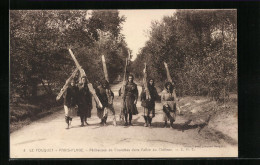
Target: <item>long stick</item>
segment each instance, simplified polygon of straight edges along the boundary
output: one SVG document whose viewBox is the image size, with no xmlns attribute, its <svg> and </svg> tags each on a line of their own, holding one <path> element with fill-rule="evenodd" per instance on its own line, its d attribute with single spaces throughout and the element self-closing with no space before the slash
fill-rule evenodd
<svg viewBox="0 0 260 165">
<path fill-rule="evenodd" d="M 123 98 L 125 94 L 125 88 L 126 78 L 126 74 L 128 62 L 128 60 L 126 57 L 126 62 L 124 71 L 123 84 L 121 89 L 122 95 Z"/>
<path fill-rule="evenodd" d="M 67 89 L 70 82 L 75 76 L 78 71 L 78 68 L 76 68 L 73 72 L 71 76 L 67 79 L 65 84 L 61 90 L 60 91 L 56 98 L 57 102 L 58 101 Z"/>
<path fill-rule="evenodd" d="M 146 99 L 150 99 L 151 97 L 150 98 L 150 93 L 147 86 L 147 74 L 146 63 L 144 63 L 145 67 L 143 73 L 144 71 L 144 75 L 143 82 L 146 94 Z"/>
<path fill-rule="evenodd" d="M 166 62 L 164 62 L 165 68 L 166 68 L 167 76 L 167 80 L 173 84 L 172 78 L 171 78 L 168 66 Z M 173 93 L 174 97 L 176 100 L 176 104 L 179 110 L 179 115 L 181 110 L 180 108 L 178 99 L 176 94 L 175 89 L 173 89 Z"/>
<path fill-rule="evenodd" d="M 105 78 L 109 83 L 108 71 L 107 70 L 106 63 L 104 55 L 102 55 L 102 61 L 103 67 Z"/>
<path fill-rule="evenodd" d="M 84 70 L 82 68 L 78 62 L 76 58 L 70 48 L 69 51 L 71 55 L 71 56 L 75 63 L 77 68 L 79 69 L 81 76 L 81 77 L 86 76 L 86 74 Z"/>
<path fill-rule="evenodd" d="M 170 75 L 168 66 L 166 62 L 164 62 L 165 68 L 166 68 L 167 78 L 169 82 L 173 83 L 172 79 Z"/>
<path fill-rule="evenodd" d="M 121 89 L 120 93 L 121 92 L 122 99 L 121 103 L 120 118 L 123 122 L 124 120 L 123 113 L 125 106 L 125 90 L 126 78 L 126 74 L 128 62 L 128 58 L 126 58 L 126 62 L 124 70 L 123 83 Z"/>
<path fill-rule="evenodd" d="M 89 90 L 93 96 L 99 107 L 102 108 L 103 106 L 98 97 L 96 94 L 96 93 L 95 89 L 94 89 L 92 84 L 88 81 L 88 80 L 87 78 L 87 83 Z M 86 76 L 85 72 L 79 64 L 72 51 L 69 49 L 69 51 L 76 65 L 80 72 L 81 76 L 81 77 Z"/>
</svg>

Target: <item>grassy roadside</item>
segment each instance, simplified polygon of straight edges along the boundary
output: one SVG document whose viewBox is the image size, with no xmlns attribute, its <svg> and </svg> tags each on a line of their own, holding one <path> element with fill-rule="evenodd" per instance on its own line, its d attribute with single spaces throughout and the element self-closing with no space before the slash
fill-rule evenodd
<svg viewBox="0 0 260 165">
<path fill-rule="evenodd" d="M 21 128 L 26 125 L 30 124 L 31 122 L 46 116 L 54 113 L 62 108 L 62 101 L 56 102 L 55 97 L 56 96 L 39 96 L 41 97 L 34 98 L 30 100 L 13 103 L 9 103 L 9 116 L 10 122 L 9 127 L 10 133 Z"/>
<path fill-rule="evenodd" d="M 218 142 L 223 141 L 227 143 L 232 145 L 236 145 L 238 141 L 238 115 L 237 117 L 238 109 L 237 94 L 232 94 L 229 100 L 225 104 L 214 101 L 210 101 L 208 98 L 199 96 L 190 96 L 181 98 L 180 103 L 182 111 L 181 116 L 187 120 L 186 125 L 194 125 L 198 126 L 198 133 L 206 138 L 210 138 Z"/>
</svg>

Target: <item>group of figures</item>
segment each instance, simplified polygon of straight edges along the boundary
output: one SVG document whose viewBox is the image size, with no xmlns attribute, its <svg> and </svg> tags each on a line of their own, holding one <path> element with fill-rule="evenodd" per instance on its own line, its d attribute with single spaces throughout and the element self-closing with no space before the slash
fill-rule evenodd
<svg viewBox="0 0 260 165">
<path fill-rule="evenodd" d="M 88 87 L 87 83 L 87 79 L 84 75 L 81 79 L 81 83 L 76 84 L 76 80 L 72 79 L 69 86 L 63 96 L 64 100 L 65 119 L 68 129 L 71 124 L 72 120 L 77 108 L 77 115 L 80 116 L 81 126 L 88 125 L 87 118 L 91 118 L 91 112 L 93 107 L 92 102 L 92 95 Z M 128 77 L 128 81 L 123 84 L 125 91 L 123 92 L 119 89 L 119 95 L 123 93 L 122 97 L 123 101 L 123 107 L 120 113 L 120 118 L 124 119 L 125 123 L 123 124 L 126 126 L 132 126 L 132 116 L 138 114 L 136 106 L 138 99 L 138 90 L 137 85 L 134 81 L 134 76 L 130 74 Z M 114 117 L 113 120 L 113 124 L 116 125 L 116 120 L 115 111 L 113 106 L 114 94 L 110 88 L 109 84 L 106 80 L 102 80 L 101 83 L 97 84 L 95 89 L 96 93 L 102 105 L 102 108 L 96 103 L 97 111 L 97 115 L 101 120 L 101 125 L 106 125 L 109 110 L 111 111 Z M 160 98 L 158 94 L 154 85 L 154 81 L 155 80 L 151 79 L 147 82 L 147 86 L 150 94 L 150 96 L 147 100 L 146 93 L 144 87 L 142 89 L 141 96 L 141 100 L 144 112 L 145 127 L 150 127 L 152 122 L 152 118 L 155 117 L 155 102 Z M 167 82 L 163 91 L 161 95 L 161 102 L 163 105 L 163 110 L 164 114 L 163 119 L 165 123 L 163 127 L 167 127 L 167 121 L 170 121 L 171 127 L 176 117 L 176 99 L 173 94 L 174 87 L 172 83 Z"/>
<path fill-rule="evenodd" d="M 83 128 L 84 124 L 89 125 L 86 119 L 91 117 L 91 112 L 93 107 L 92 102 L 92 95 L 88 87 L 87 79 L 84 75 L 82 78 L 81 76 L 81 81 L 82 82 L 77 85 L 74 79 L 72 79 L 69 86 L 63 96 L 64 96 L 64 102 L 65 118 L 68 128 L 72 121 L 72 117 L 73 117 L 75 113 L 77 107 L 77 115 L 80 116 L 81 124 Z M 113 112 L 114 118 L 114 122 L 115 120 L 115 112 L 113 106 L 113 102 L 114 94 L 109 87 L 109 83 L 105 80 L 104 79 L 96 88 L 96 93 L 102 105 L 102 108 L 97 105 L 97 115 L 101 120 L 101 124 L 106 125 L 106 122 L 108 114 L 108 109 Z"/>
<path fill-rule="evenodd" d="M 167 126 L 167 122 L 170 121 L 170 124 L 172 128 L 173 126 L 173 122 L 175 121 L 176 117 L 176 112 L 177 108 L 176 104 L 176 100 L 175 96 L 173 92 L 174 88 L 173 84 L 171 82 L 167 82 L 166 84 L 165 82 L 165 89 L 162 91 L 161 96 L 161 102 L 163 106 L 163 121 L 165 122 L 164 125 L 165 129 Z M 145 122 L 144 126 L 147 127 L 151 127 L 152 119 L 154 116 L 155 118 L 155 102 L 160 98 L 154 85 L 154 81 L 153 79 L 149 79 L 149 81 L 147 83 L 147 87 L 149 91 L 149 95 L 150 95 L 147 100 L 145 89 L 143 86 L 141 94 L 141 99 L 142 105 L 144 109 L 144 118 Z"/>
</svg>

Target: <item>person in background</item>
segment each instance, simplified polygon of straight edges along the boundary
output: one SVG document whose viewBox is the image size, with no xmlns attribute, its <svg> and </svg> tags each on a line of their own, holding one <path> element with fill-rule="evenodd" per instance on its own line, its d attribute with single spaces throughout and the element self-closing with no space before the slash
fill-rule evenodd
<svg viewBox="0 0 260 165">
<path fill-rule="evenodd" d="M 76 110 L 75 109 L 78 103 L 77 100 L 78 102 L 78 88 L 75 83 L 75 81 L 76 80 L 72 79 L 69 86 L 65 92 L 64 95 L 64 103 L 65 117 L 65 121 L 67 125 L 67 128 L 69 128 L 69 125 L 70 127 L 72 121 L 72 117 L 74 116 Z"/>
<path fill-rule="evenodd" d="M 78 113 L 79 117 L 80 115 L 81 122 L 81 126 L 84 127 L 84 121 L 86 125 L 90 125 L 87 122 L 87 118 L 89 118 L 91 117 L 92 103 L 92 96 L 89 90 L 87 83 L 87 77 L 85 76 L 84 75 L 81 79 L 82 84 L 79 84 L 79 90 Z"/>
<path fill-rule="evenodd" d="M 176 99 L 173 94 L 173 87 L 172 83 L 168 82 L 166 83 L 165 84 L 165 88 L 162 92 L 161 97 L 161 102 L 163 106 L 163 110 L 164 114 L 163 119 L 165 123 L 164 126 L 166 129 L 167 125 L 167 121 L 171 121 L 170 122 L 171 127 L 173 127 L 173 122 L 175 121 L 176 117 Z"/>
<path fill-rule="evenodd" d="M 153 79 L 149 79 L 149 82 L 148 80 L 147 85 L 149 92 L 150 95 L 148 99 L 146 96 L 146 92 L 144 87 L 142 88 L 141 97 L 141 101 L 147 103 L 146 105 L 142 105 L 144 108 L 144 118 L 145 122 L 144 126 L 147 127 L 147 126 L 151 127 L 152 119 L 154 116 L 155 118 L 155 102 L 159 97 L 156 89 L 154 85 L 154 81 Z"/>
</svg>

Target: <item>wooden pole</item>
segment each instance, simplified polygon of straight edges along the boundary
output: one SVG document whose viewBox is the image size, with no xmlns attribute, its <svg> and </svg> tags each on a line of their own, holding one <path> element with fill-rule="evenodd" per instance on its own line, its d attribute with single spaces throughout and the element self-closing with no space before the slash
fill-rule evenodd
<svg viewBox="0 0 260 165">
<path fill-rule="evenodd" d="M 95 89 L 94 89 L 92 84 L 88 81 L 88 79 L 86 79 L 87 81 L 87 83 L 89 90 L 93 96 L 99 107 L 102 108 L 103 106 L 98 97 L 96 94 L 96 93 Z M 70 48 L 69 51 L 76 65 L 80 72 L 81 76 L 81 77 L 86 76 L 86 73 L 85 72 L 79 64 L 72 51 L 71 50 Z"/>
<path fill-rule="evenodd" d="M 109 83 L 108 71 L 107 70 L 106 63 L 104 55 L 102 55 L 102 61 L 103 67 L 105 78 Z"/>
<path fill-rule="evenodd" d="M 78 71 L 78 68 L 76 68 L 73 72 L 71 76 L 67 79 L 65 84 L 61 90 L 60 91 L 56 98 L 57 102 L 58 101 L 67 89 L 70 82 L 75 76 Z"/>
<path fill-rule="evenodd" d="M 146 63 L 144 63 L 145 67 L 144 68 L 144 72 L 143 70 L 144 74 L 143 82 L 146 94 L 146 99 L 150 99 L 151 97 L 150 98 L 150 93 L 148 89 L 147 82 L 147 74 Z"/>
<path fill-rule="evenodd" d="M 124 117 L 123 113 L 124 115 L 125 101 L 125 92 L 126 78 L 126 74 L 128 62 L 128 58 L 126 58 L 126 62 L 124 70 L 124 74 L 122 86 L 120 91 L 122 99 L 121 103 L 120 118 L 123 122 L 124 121 Z"/>
<path fill-rule="evenodd" d="M 165 67 L 166 69 L 167 77 L 168 81 L 172 83 L 173 84 L 172 78 L 171 78 L 168 66 L 166 62 L 164 62 Z M 176 93 L 175 89 L 173 89 L 173 93 L 174 97 L 176 100 L 176 106 L 179 108 L 177 108 L 180 115 L 181 108 L 180 110 L 180 108 L 178 99 Z"/>
<path fill-rule="evenodd" d="M 86 73 L 85 72 L 78 62 L 71 49 L 69 49 L 70 54 L 75 63 L 77 68 L 79 69 L 81 76 L 81 77 L 86 76 Z"/>
</svg>

